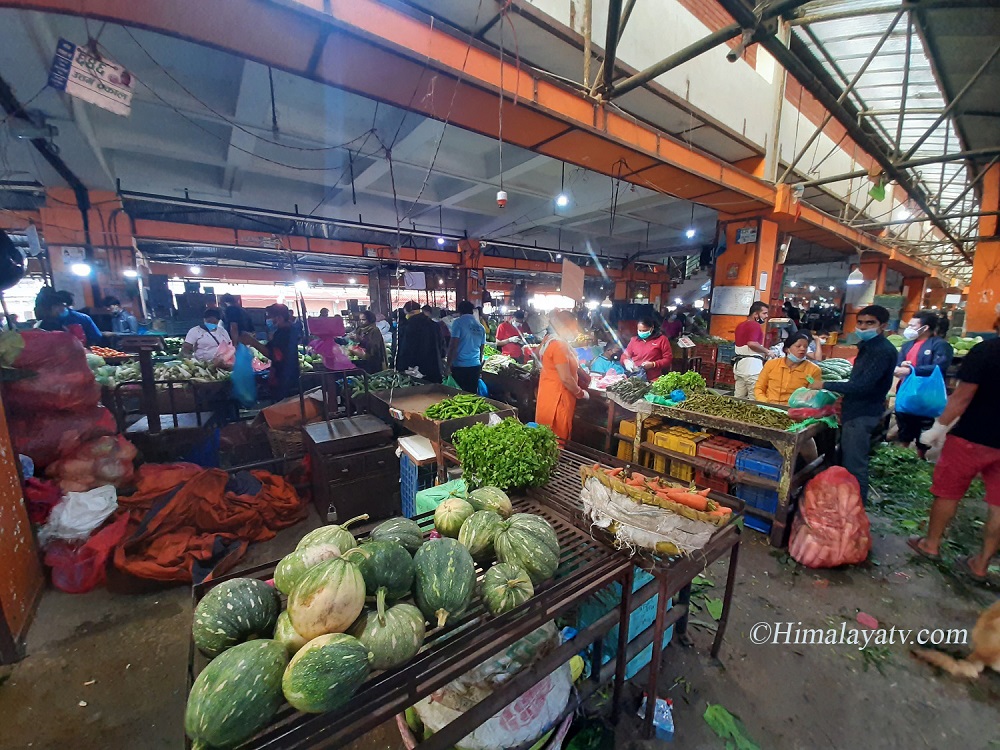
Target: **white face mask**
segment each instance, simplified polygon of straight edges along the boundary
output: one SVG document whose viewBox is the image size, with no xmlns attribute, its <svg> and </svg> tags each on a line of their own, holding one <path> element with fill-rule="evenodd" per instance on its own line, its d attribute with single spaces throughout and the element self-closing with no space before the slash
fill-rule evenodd
<svg viewBox="0 0 1000 750">
<path fill-rule="evenodd" d="M 915 329 L 911 327 L 907 327 L 902 333 L 903 337 L 907 340 L 915 340 L 920 334 L 920 329 Z"/>
</svg>

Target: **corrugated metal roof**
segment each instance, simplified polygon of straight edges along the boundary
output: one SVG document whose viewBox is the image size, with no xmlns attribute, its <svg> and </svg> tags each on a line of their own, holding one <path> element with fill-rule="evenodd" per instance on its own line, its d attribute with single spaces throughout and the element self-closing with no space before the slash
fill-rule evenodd
<svg viewBox="0 0 1000 750">
<path fill-rule="evenodd" d="M 902 4 L 878 0 L 818 0 L 799 9 L 794 32 L 842 87 L 859 76 L 849 98 L 860 113 L 898 154 L 910 154 L 909 159 L 929 159 L 989 145 L 1000 146 L 1000 139 L 982 137 L 983 131 L 957 122 L 951 114 L 935 126 L 937 119 L 964 84 L 956 63 L 951 89 L 943 91 L 938 79 L 942 74 L 941 48 L 953 55 L 964 40 L 955 34 L 956 13 L 969 13 L 968 9 L 929 8 L 904 12 L 882 46 L 862 74 L 858 74 L 887 30 L 891 27 Z M 978 171 L 974 162 L 954 161 L 911 169 L 938 216 L 978 212 L 977 190 L 965 190 Z M 965 28 L 965 34 L 976 33 L 975 53 L 966 52 L 963 64 L 966 81 L 989 55 L 1000 34 L 1000 13 L 994 9 L 975 11 L 995 15 L 979 16 L 981 28 Z M 977 218 L 945 219 L 956 236 L 975 236 L 978 232 Z M 947 251 L 939 258 L 946 264 L 954 262 L 969 266 L 956 251 Z M 911 250 L 939 255 L 940 246 L 916 245 Z M 910 52 L 905 93 L 902 84 L 907 65 L 906 43 L 910 27 Z M 947 31 L 940 35 L 944 42 L 935 42 L 934 27 L 941 24 Z M 955 107 L 958 118 L 964 117 L 963 107 Z M 984 35 L 994 37 L 987 45 L 982 44 Z M 970 66 L 969 56 L 980 58 Z M 878 208 L 868 215 L 878 215 Z"/>
</svg>

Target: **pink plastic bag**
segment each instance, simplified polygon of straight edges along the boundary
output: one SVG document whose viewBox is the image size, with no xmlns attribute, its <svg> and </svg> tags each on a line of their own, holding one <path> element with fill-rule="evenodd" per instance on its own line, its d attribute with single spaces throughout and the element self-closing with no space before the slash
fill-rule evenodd
<svg viewBox="0 0 1000 750">
<path fill-rule="evenodd" d="M 863 504 L 857 479 L 841 466 L 827 469 L 811 479 L 808 484 L 792 525 L 789 552 L 793 559 L 806 567 L 821 568 L 860 563 L 866 559 L 871 549 L 870 523 Z"/>
<path fill-rule="evenodd" d="M 106 564 L 111 552 L 122 540 L 126 534 L 129 518 L 129 513 L 122 513 L 118 518 L 95 533 L 82 546 L 60 540 L 50 543 L 46 548 L 44 561 L 51 569 L 53 585 L 59 590 L 69 593 L 84 593 L 93 589 L 102 584 L 106 579 Z"/>
</svg>

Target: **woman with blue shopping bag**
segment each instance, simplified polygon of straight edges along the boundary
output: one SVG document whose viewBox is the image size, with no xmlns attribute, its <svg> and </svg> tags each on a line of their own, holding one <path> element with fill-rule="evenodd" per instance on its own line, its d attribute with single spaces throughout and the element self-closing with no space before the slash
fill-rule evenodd
<svg viewBox="0 0 1000 750">
<path fill-rule="evenodd" d="M 917 451 L 922 458 L 928 447 L 919 442 L 920 433 L 932 426 L 934 417 L 940 414 L 947 396 L 944 386 L 943 374 L 951 364 L 952 350 L 945 340 L 935 335 L 940 320 L 933 311 L 919 311 L 901 332 L 906 341 L 900 351 L 895 372 L 900 381 L 897 391 L 895 417 L 898 430 L 897 441 L 905 446 L 917 440 Z M 917 413 L 934 410 L 914 395 L 918 391 L 930 397 L 933 406 L 940 400 L 940 409 L 934 414 Z M 920 382 L 933 377 L 936 369 L 938 374 L 932 383 Z M 899 406 L 902 397 L 903 407 Z"/>
</svg>

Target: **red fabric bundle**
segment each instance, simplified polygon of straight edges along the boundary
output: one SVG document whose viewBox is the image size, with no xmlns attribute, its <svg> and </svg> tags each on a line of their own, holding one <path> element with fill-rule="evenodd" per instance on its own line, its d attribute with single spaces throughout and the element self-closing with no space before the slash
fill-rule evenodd
<svg viewBox="0 0 1000 750">
<path fill-rule="evenodd" d="M 792 525 L 789 553 L 800 564 L 813 568 L 833 567 L 864 562 L 872 547 L 869 521 L 861 498 L 858 480 L 841 466 L 827 469 L 811 479 L 808 484 Z"/>
<path fill-rule="evenodd" d="M 52 510 L 62 499 L 62 492 L 58 486 L 52 482 L 29 477 L 22 483 L 23 493 L 31 523 L 37 525 L 43 525 L 47 522 Z"/>
<path fill-rule="evenodd" d="M 76 411 L 96 406 L 100 398 L 100 388 L 88 366 L 83 345 L 72 335 L 63 331 L 50 332 L 38 330 L 22 331 L 25 346 L 13 366 L 34 372 L 34 376 L 4 384 L 5 402 L 11 412 L 28 416 L 37 415 L 44 411 Z"/>
</svg>

